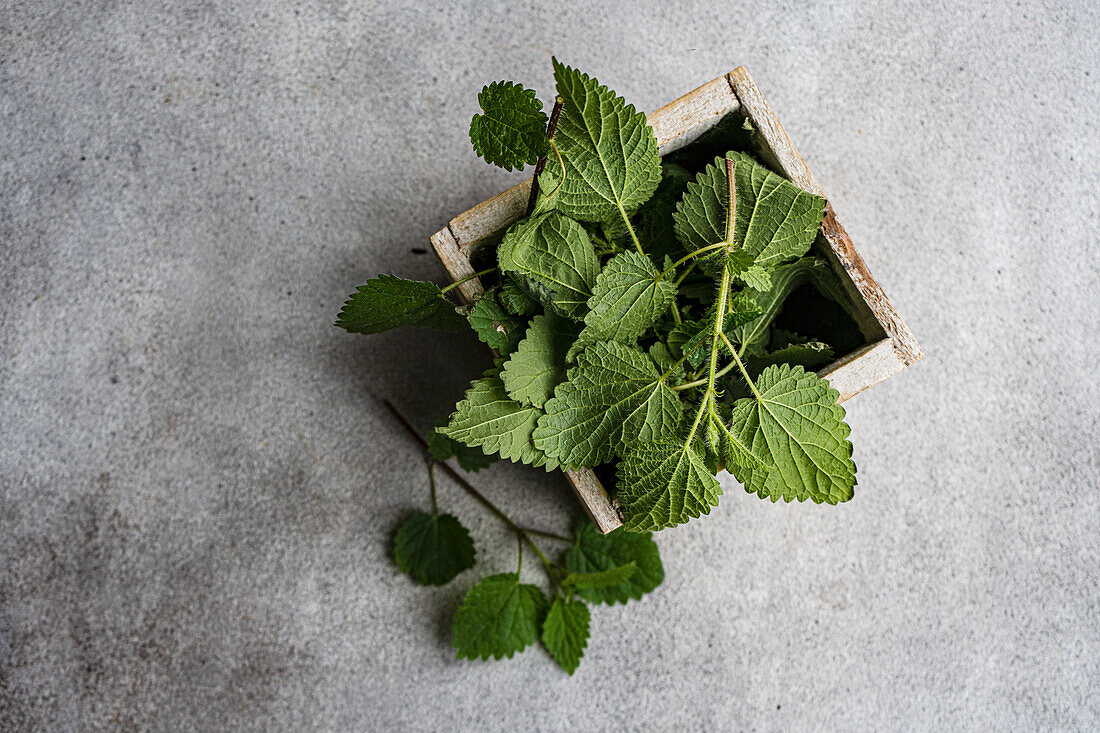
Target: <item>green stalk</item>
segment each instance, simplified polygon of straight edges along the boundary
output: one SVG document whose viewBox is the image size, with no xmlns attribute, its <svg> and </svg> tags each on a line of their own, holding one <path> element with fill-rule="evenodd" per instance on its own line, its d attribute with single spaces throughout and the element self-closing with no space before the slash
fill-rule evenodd
<svg viewBox="0 0 1100 733">
<path fill-rule="evenodd" d="M 441 289 L 441 293 L 444 294 L 458 286 L 483 275 L 491 273 L 498 269 L 494 266 L 462 278 L 447 286 Z"/>
<path fill-rule="evenodd" d="M 617 203 L 617 206 L 629 234 L 637 251 L 641 254 L 644 254 L 642 247 L 628 216 L 621 204 Z"/>
</svg>

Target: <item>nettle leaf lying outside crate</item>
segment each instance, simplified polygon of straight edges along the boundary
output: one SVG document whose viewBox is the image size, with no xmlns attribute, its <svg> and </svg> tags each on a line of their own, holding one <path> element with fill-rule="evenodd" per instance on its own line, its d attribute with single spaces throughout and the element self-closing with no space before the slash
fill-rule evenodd
<svg viewBox="0 0 1100 733">
<path fill-rule="evenodd" d="M 656 587 L 664 576 L 651 534 L 708 513 L 722 493 L 716 474 L 724 468 L 760 499 L 836 504 L 851 499 L 857 474 L 841 401 L 921 358 L 920 348 L 856 253 L 818 185 L 744 68 L 713 81 L 646 117 L 597 81 L 554 60 L 557 100 L 548 118 L 534 92 L 506 81 L 485 87 L 469 130 L 474 149 L 485 160 L 509 170 L 535 164 L 535 177 L 453 219 L 431 241 L 455 283 L 445 288 L 383 274 L 358 288 L 336 324 L 362 334 L 408 325 L 454 330 L 470 326 L 498 357 L 425 444 L 437 461 L 456 456 L 461 467 L 475 471 L 497 457 L 566 473 L 589 517 L 572 539 L 521 529 L 444 463 L 442 467 L 513 529 L 540 558 L 554 589 L 551 603 L 537 586 L 520 584 L 519 572 L 488 577 L 472 589 L 455 616 L 454 641 L 459 657 L 507 657 L 540 637 L 554 658 L 572 673 L 587 643 L 589 615 L 584 602 L 624 602 Z M 473 564 L 473 544 L 455 517 L 439 514 L 432 475 L 433 513 L 417 515 L 399 530 L 395 551 L 400 567 L 420 582 L 442 584 Z M 534 537 L 571 543 L 560 562 L 551 562 L 535 544 Z M 457 288 L 465 304 L 457 307 L 446 295 Z"/>
</svg>

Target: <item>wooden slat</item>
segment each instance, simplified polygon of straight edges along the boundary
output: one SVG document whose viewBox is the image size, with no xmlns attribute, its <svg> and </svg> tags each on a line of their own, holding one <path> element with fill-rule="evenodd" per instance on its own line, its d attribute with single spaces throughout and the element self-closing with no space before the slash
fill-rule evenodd
<svg viewBox="0 0 1100 733">
<path fill-rule="evenodd" d="M 454 282 L 474 274 L 469 257 L 460 250 L 454 237 L 447 227 L 433 234 L 430 238 L 432 246 L 444 267 Z M 458 289 L 464 301 L 469 305 L 479 295 L 484 292 L 484 288 L 479 278 L 474 278 L 459 285 Z"/>
<path fill-rule="evenodd" d="M 724 116 L 739 109 L 739 100 L 722 77 L 705 84 L 674 101 L 648 114 L 647 121 L 653 129 L 661 155 L 672 152 L 693 142 L 716 125 Z"/>
<path fill-rule="evenodd" d="M 469 253 L 482 240 L 509 226 L 524 215 L 530 193 L 531 179 L 527 179 L 520 183 L 460 214 L 449 222 L 449 228 L 455 239 L 464 252 Z"/>
<path fill-rule="evenodd" d="M 897 373 L 906 366 L 896 349 L 893 339 L 885 338 L 855 351 L 818 371 L 819 376 L 828 379 L 831 386 L 840 392 L 839 401 L 842 402 Z"/>
<path fill-rule="evenodd" d="M 591 520 L 602 533 L 607 533 L 622 525 L 622 521 L 617 505 L 610 497 L 592 469 L 569 470 L 564 471 L 582 506 Z"/>
<path fill-rule="evenodd" d="M 882 329 L 892 340 L 903 366 L 919 360 L 923 353 L 915 337 L 895 309 L 889 299 L 870 273 L 836 216 L 829 202 L 821 230 L 840 266 Z M 730 85 L 740 101 L 742 111 L 751 119 L 766 149 L 761 151 L 771 164 L 775 165 L 785 176 L 805 190 L 827 198 L 803 159 L 745 68 L 740 67 L 727 75 Z"/>
</svg>

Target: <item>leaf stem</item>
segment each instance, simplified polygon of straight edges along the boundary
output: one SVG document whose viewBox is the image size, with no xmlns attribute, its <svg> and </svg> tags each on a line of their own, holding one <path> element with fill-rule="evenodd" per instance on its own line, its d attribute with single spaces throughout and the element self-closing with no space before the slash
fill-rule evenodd
<svg viewBox="0 0 1100 733">
<path fill-rule="evenodd" d="M 706 252 L 721 248 L 726 246 L 727 242 L 719 242 L 699 249 L 681 258 L 660 273 L 658 279 L 663 278 L 677 267 L 688 260 Z"/>
<path fill-rule="evenodd" d="M 731 283 L 731 275 L 725 262 L 723 262 L 716 304 L 707 377 L 705 382 L 706 388 L 693 424 L 684 445 L 690 445 L 703 415 L 715 395 L 714 386 L 717 375 L 718 346 L 721 339 L 725 339 L 724 326 L 728 303 L 728 296 Z M 726 246 L 733 236 L 735 218 L 735 174 L 733 161 L 726 159 L 727 175 L 727 205 L 726 242 L 719 243 Z M 748 378 L 743 365 L 734 351 L 734 357 L 743 374 Z M 755 394 L 755 386 L 750 383 Z"/>
<path fill-rule="evenodd" d="M 674 281 L 675 286 L 679 286 L 694 269 L 698 263 L 694 262 Z"/>
<path fill-rule="evenodd" d="M 546 156 L 544 155 L 539 157 L 535 169 L 525 215 L 529 216 L 535 205 L 539 194 L 539 177 L 545 166 Z M 560 96 L 556 97 L 554 106 L 549 119 L 546 132 L 548 141 L 552 143 L 557 127 L 562 107 L 564 103 L 564 99 Z"/>
<path fill-rule="evenodd" d="M 435 477 L 434 473 L 435 461 L 430 458 L 428 469 L 431 503 L 434 517 L 439 515 Z"/>
<path fill-rule="evenodd" d="M 644 254 L 642 247 L 628 215 L 627 214 L 621 203 L 616 202 L 616 204 L 630 236 L 636 249 L 640 254 Z"/>
<path fill-rule="evenodd" d="M 517 567 L 516 571 L 517 579 L 520 574 L 522 567 L 523 545 L 522 536 L 517 533 Z"/>
<path fill-rule="evenodd" d="M 734 362 L 738 368 L 753 394 L 760 403 L 764 401 L 756 386 L 750 377 L 737 351 L 733 347 L 731 343 L 727 340 L 727 344 L 734 358 Z"/>
<path fill-rule="evenodd" d="M 708 378 L 704 377 L 691 382 L 671 387 L 669 388 L 674 391 L 682 391 L 691 388 L 697 387 L 707 383 Z M 723 376 L 733 369 L 736 365 L 735 362 L 731 361 L 715 374 L 715 379 Z"/>
<path fill-rule="evenodd" d="M 560 541 L 572 544 L 576 541 L 572 538 L 554 533 L 523 527 L 521 530 L 528 534 L 541 537 Z"/>
<path fill-rule="evenodd" d="M 483 275 L 491 273 L 497 270 L 498 268 L 494 266 L 467 276 L 462 278 L 447 286 L 441 289 L 441 293 L 444 294 L 458 286 Z"/>
</svg>

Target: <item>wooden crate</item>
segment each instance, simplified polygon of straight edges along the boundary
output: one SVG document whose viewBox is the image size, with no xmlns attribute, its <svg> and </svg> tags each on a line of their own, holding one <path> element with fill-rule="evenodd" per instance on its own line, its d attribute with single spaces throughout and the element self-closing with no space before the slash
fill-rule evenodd
<svg viewBox="0 0 1100 733">
<path fill-rule="evenodd" d="M 830 202 L 827 206 L 814 252 L 827 258 L 850 300 L 850 310 L 867 344 L 818 371 L 839 391 L 841 402 L 900 371 L 923 356 L 920 346 L 866 266 L 838 220 Z M 647 119 L 654 132 L 662 155 L 690 144 L 732 112 L 746 116 L 754 124 L 760 149 L 756 152 L 764 162 L 804 190 L 827 198 L 745 68 L 741 67 L 710 82 L 649 114 Z M 470 256 L 482 245 L 498 242 L 509 225 L 524 215 L 531 184 L 529 179 L 459 215 L 431 237 L 432 246 L 453 281 L 474 274 Z M 564 471 L 583 506 L 597 527 L 606 533 L 622 525 L 619 509 L 591 468 Z M 477 279 L 471 279 L 457 288 L 468 303 L 485 289 Z"/>
</svg>

